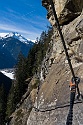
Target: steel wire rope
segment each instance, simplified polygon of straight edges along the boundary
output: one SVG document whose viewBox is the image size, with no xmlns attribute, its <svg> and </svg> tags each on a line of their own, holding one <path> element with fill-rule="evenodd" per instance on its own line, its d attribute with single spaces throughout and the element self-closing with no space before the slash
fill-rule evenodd
<svg viewBox="0 0 83 125">
<path fill-rule="evenodd" d="M 75 73 L 74 72 L 71 62 L 67 49 L 63 35 L 61 31 L 59 22 L 57 16 L 54 5 L 53 0 L 49 0 L 51 6 L 54 16 L 56 22 L 57 28 L 59 32 L 61 39 L 64 49 L 66 55 L 66 59 L 67 58 L 70 69 L 75 83 L 75 89 L 72 89 L 75 91 L 71 91 L 70 98 L 70 106 L 69 113 L 67 119 L 66 125 L 72 125 L 73 109 L 74 103 L 74 101 L 76 92 L 76 88 L 77 88 L 78 96 L 80 96 L 80 93 L 78 85 L 76 81 Z"/>
<path fill-rule="evenodd" d="M 51 105 L 49 109 L 48 107 L 46 108 L 47 107 L 43 108 L 32 107 L 36 110 L 34 111 L 41 112 L 45 112 L 50 111 L 61 108 L 69 107 L 70 105 L 70 103 L 66 103 L 68 104 L 65 104 L 57 106 L 55 105 L 51 107 Z M 76 104 L 83 103 L 81 100 L 79 101 L 73 103 Z"/>
<path fill-rule="evenodd" d="M 50 5 L 51 5 L 54 16 L 56 22 L 57 28 L 59 32 L 61 39 L 64 49 L 66 55 L 66 59 L 67 58 L 70 69 L 75 82 L 76 83 L 75 75 L 71 62 L 67 49 L 63 35 L 61 31 L 60 25 L 58 19 L 55 9 L 53 1 L 54 0 L 50 0 Z M 78 86 L 77 85 L 77 90 L 78 94 L 80 94 Z"/>
</svg>

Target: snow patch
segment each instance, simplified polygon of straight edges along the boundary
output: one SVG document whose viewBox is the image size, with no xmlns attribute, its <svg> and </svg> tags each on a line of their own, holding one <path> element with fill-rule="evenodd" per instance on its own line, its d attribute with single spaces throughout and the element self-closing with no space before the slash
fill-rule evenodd
<svg viewBox="0 0 83 125">
<path fill-rule="evenodd" d="M 14 72 L 9 70 L 0 70 L 1 74 L 2 72 L 3 74 L 11 79 L 14 79 Z"/>
<path fill-rule="evenodd" d="M 32 41 L 34 44 L 36 41 L 37 40 L 32 40 L 27 38 L 28 41 Z"/>
<path fill-rule="evenodd" d="M 0 37 L 4 37 L 9 33 L 0 33 Z"/>
<path fill-rule="evenodd" d="M 32 40 L 24 38 L 22 35 L 16 32 L 13 32 L 9 33 L 0 33 L 0 39 L 5 39 L 9 37 L 12 37 L 19 40 L 20 41 L 26 44 L 30 44 L 28 43 L 31 42 L 35 43 L 35 40 Z"/>
<path fill-rule="evenodd" d="M 4 43 L 2 47 L 6 46 L 5 45 Z"/>
</svg>

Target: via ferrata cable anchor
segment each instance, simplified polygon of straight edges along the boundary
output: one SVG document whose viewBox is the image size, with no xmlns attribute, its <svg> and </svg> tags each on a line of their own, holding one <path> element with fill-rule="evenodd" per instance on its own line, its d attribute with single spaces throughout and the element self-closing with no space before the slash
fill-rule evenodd
<svg viewBox="0 0 83 125">
<path fill-rule="evenodd" d="M 76 100 L 81 101 L 83 102 L 83 96 L 81 92 L 80 91 L 80 96 L 78 93 L 76 96 Z"/>
<path fill-rule="evenodd" d="M 73 78 L 73 76 L 70 83 L 70 88 L 73 88 L 75 86 L 77 90 L 78 94 L 76 94 L 76 100 L 81 101 L 83 101 L 83 96 L 81 92 L 79 91 L 79 87 L 78 86 L 80 82 L 80 78 L 78 77 Z"/>
</svg>

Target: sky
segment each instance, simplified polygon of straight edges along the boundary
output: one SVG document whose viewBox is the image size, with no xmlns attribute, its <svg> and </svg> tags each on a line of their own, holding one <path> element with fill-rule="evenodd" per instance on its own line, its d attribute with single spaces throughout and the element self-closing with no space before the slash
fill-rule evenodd
<svg viewBox="0 0 83 125">
<path fill-rule="evenodd" d="M 48 20 L 46 18 L 47 11 L 46 10 L 42 5 L 42 4 L 41 0 L 0 0 L 0 33 L 4 33 L 17 32 L 24 36 L 25 38 L 29 39 L 34 40 L 38 37 L 40 37 L 41 32 L 47 30 L 47 26 L 50 25 Z"/>
</svg>

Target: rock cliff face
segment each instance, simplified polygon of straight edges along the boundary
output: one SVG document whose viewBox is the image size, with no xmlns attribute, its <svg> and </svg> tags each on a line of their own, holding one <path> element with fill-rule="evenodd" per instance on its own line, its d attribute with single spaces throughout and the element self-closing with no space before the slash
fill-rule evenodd
<svg viewBox="0 0 83 125">
<path fill-rule="evenodd" d="M 80 15 L 81 12 L 83 7 L 83 1 L 81 0 L 77 1 L 79 0 L 53 0 L 55 8 L 56 8 L 56 10 L 59 20 L 60 24 L 64 24 L 68 22 L 69 22 L 74 19 L 79 15 Z M 54 19 L 51 8 L 49 1 L 50 0 L 42 0 L 42 3 L 43 5 L 48 11 L 47 17 L 51 23 L 52 24 L 54 25 L 55 22 Z"/>
<path fill-rule="evenodd" d="M 37 93 L 37 89 L 32 90 L 30 94 L 24 101 L 20 107 L 15 112 L 12 116 L 13 117 L 10 123 L 10 125 L 65 125 L 69 108 L 69 106 L 65 107 L 65 105 L 69 105 L 69 99 L 70 93 L 69 86 L 69 82 L 71 79 L 72 75 L 70 71 L 69 67 L 64 51 L 59 34 L 57 29 L 54 24 L 56 24 L 55 23 L 52 12 L 49 2 L 49 0 L 42 0 L 43 5 L 48 11 L 47 17 L 53 26 L 54 28 L 54 32 L 52 38 L 50 42 L 51 48 L 49 48 L 45 57 L 42 63 L 40 77 L 41 82 L 42 82 L 40 85 L 40 89 L 38 95 L 35 93 Z M 76 76 L 80 77 L 81 81 L 79 85 L 80 90 L 83 95 L 83 10 L 82 12 L 83 6 L 83 1 L 81 0 L 53 0 L 54 2 L 57 13 L 61 26 L 62 31 L 67 47 L 68 51 Z M 83 125 L 83 103 L 78 103 L 74 105 L 73 118 L 73 125 Z M 39 112 L 33 108 L 32 109 L 33 106 L 39 108 L 40 110 Z"/>
</svg>

